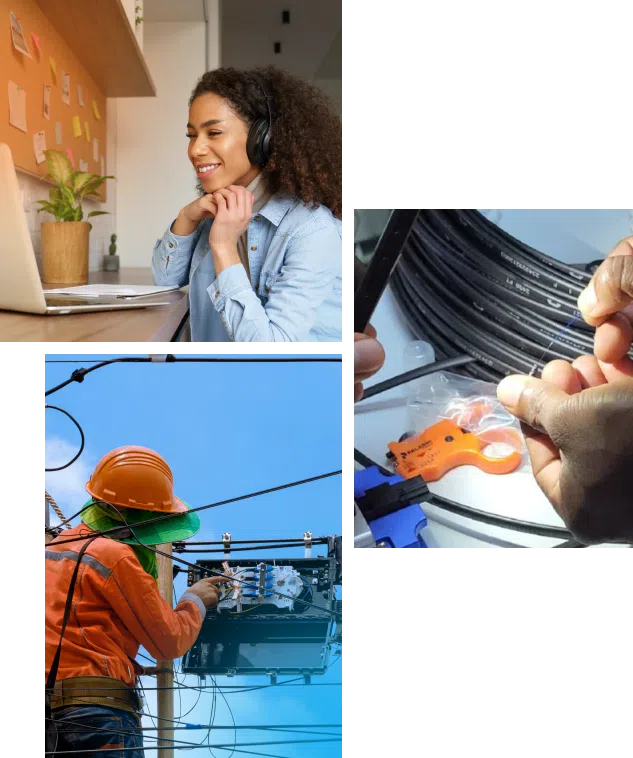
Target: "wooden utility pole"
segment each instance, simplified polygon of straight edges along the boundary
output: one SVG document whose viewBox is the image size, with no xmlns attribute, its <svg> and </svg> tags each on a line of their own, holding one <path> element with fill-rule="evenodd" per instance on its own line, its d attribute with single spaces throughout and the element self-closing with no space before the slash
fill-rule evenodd
<svg viewBox="0 0 633 758">
<path fill-rule="evenodd" d="M 168 727 L 174 725 L 169 721 L 161 721 L 161 719 L 174 719 L 173 661 L 157 660 L 157 668 L 159 672 L 166 672 L 157 674 L 157 687 L 170 689 L 157 689 L 158 738 L 158 746 L 168 746 L 173 744 L 164 740 L 173 738 L 174 732 L 160 728 L 164 726 Z M 158 588 L 163 599 L 172 607 L 173 603 L 173 560 L 157 553 L 158 577 Z M 159 751 L 161 758 L 174 758 L 173 748 Z M 166 553 L 172 554 L 172 543 L 157 545 L 158 549 Z"/>
</svg>

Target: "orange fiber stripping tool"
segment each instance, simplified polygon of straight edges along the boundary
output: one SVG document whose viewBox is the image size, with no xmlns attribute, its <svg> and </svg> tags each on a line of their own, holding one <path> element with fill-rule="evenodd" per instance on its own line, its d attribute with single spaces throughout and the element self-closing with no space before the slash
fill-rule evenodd
<svg viewBox="0 0 633 758">
<path fill-rule="evenodd" d="M 420 475 L 427 482 L 437 481 L 448 471 L 460 465 L 473 465 L 490 474 L 504 474 L 512 472 L 520 466 L 522 459 L 523 442 L 520 433 L 516 429 L 504 427 L 485 430 L 478 434 L 461 427 L 454 421 L 446 419 L 435 424 L 419 435 L 413 436 L 403 441 L 390 443 L 388 447 L 396 463 L 397 472 L 406 479 Z M 502 442 L 510 445 L 514 449 L 510 454 L 502 458 L 489 458 L 481 452 L 492 442 Z"/>
</svg>

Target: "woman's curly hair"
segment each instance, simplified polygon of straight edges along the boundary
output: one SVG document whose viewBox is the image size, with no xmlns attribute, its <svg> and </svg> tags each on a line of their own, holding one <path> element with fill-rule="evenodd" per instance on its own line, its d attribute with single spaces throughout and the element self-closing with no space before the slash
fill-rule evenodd
<svg viewBox="0 0 633 758">
<path fill-rule="evenodd" d="M 341 123 L 328 96 L 315 86 L 274 67 L 255 70 L 268 84 L 273 96 L 273 115 L 270 141 L 271 155 L 264 169 L 272 192 L 284 192 L 295 195 L 306 204 L 327 206 L 339 220 L 342 213 L 342 154 Z M 189 99 L 189 106 L 200 94 L 213 93 L 225 99 L 236 113 L 249 127 L 259 118 L 269 116 L 266 98 L 261 86 L 251 72 L 228 68 L 219 68 L 203 74 Z"/>
</svg>

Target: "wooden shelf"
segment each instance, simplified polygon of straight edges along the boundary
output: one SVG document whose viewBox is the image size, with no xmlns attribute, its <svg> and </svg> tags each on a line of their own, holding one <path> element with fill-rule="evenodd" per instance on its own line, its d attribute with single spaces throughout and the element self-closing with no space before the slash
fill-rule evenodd
<svg viewBox="0 0 633 758">
<path fill-rule="evenodd" d="M 123 6 L 120 0 L 35 0 L 42 11 L 95 81 L 106 97 L 146 97 L 157 95 L 154 83 Z"/>
</svg>

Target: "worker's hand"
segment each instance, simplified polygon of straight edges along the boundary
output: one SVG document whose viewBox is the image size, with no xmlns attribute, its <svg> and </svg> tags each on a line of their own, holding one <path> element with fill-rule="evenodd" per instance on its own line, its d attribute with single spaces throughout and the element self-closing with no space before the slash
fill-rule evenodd
<svg viewBox="0 0 633 758">
<path fill-rule="evenodd" d="M 588 544 L 602 542 L 633 542 L 633 367 L 602 363 L 594 356 L 584 356 L 570 364 L 565 361 L 554 361 L 546 366 L 540 379 L 524 376 L 514 376 L 503 379 L 498 388 L 498 397 L 507 409 L 521 420 L 535 477 L 539 485 L 567 526 L 578 539 Z"/>
<path fill-rule="evenodd" d="M 204 578 L 195 583 L 186 590 L 196 595 L 200 598 L 207 609 L 215 607 L 218 603 L 221 593 L 216 585 L 232 581 L 224 576 L 213 576 L 215 577 Z"/>
<path fill-rule="evenodd" d="M 597 270 L 588 286 L 581 295 L 578 301 L 579 308 L 585 320 L 590 324 L 597 327 L 595 339 L 594 352 L 599 361 L 613 365 L 626 373 L 633 363 L 626 355 L 633 341 L 633 236 L 621 241 Z"/>
<path fill-rule="evenodd" d="M 385 359 L 385 355 L 383 347 L 376 339 L 376 330 L 370 325 L 366 329 L 364 334 L 354 333 L 354 339 L 355 343 L 354 350 L 354 403 L 363 397 L 363 389 L 362 382 L 377 372 L 383 366 Z"/>
<path fill-rule="evenodd" d="M 238 240 L 247 229 L 251 219 L 254 199 L 253 193 L 241 186 L 231 185 L 224 189 L 219 189 L 210 196 L 217 208 L 214 221 L 211 227 L 209 235 L 209 242 L 211 249 L 214 254 L 226 251 L 235 251 Z"/>
</svg>

